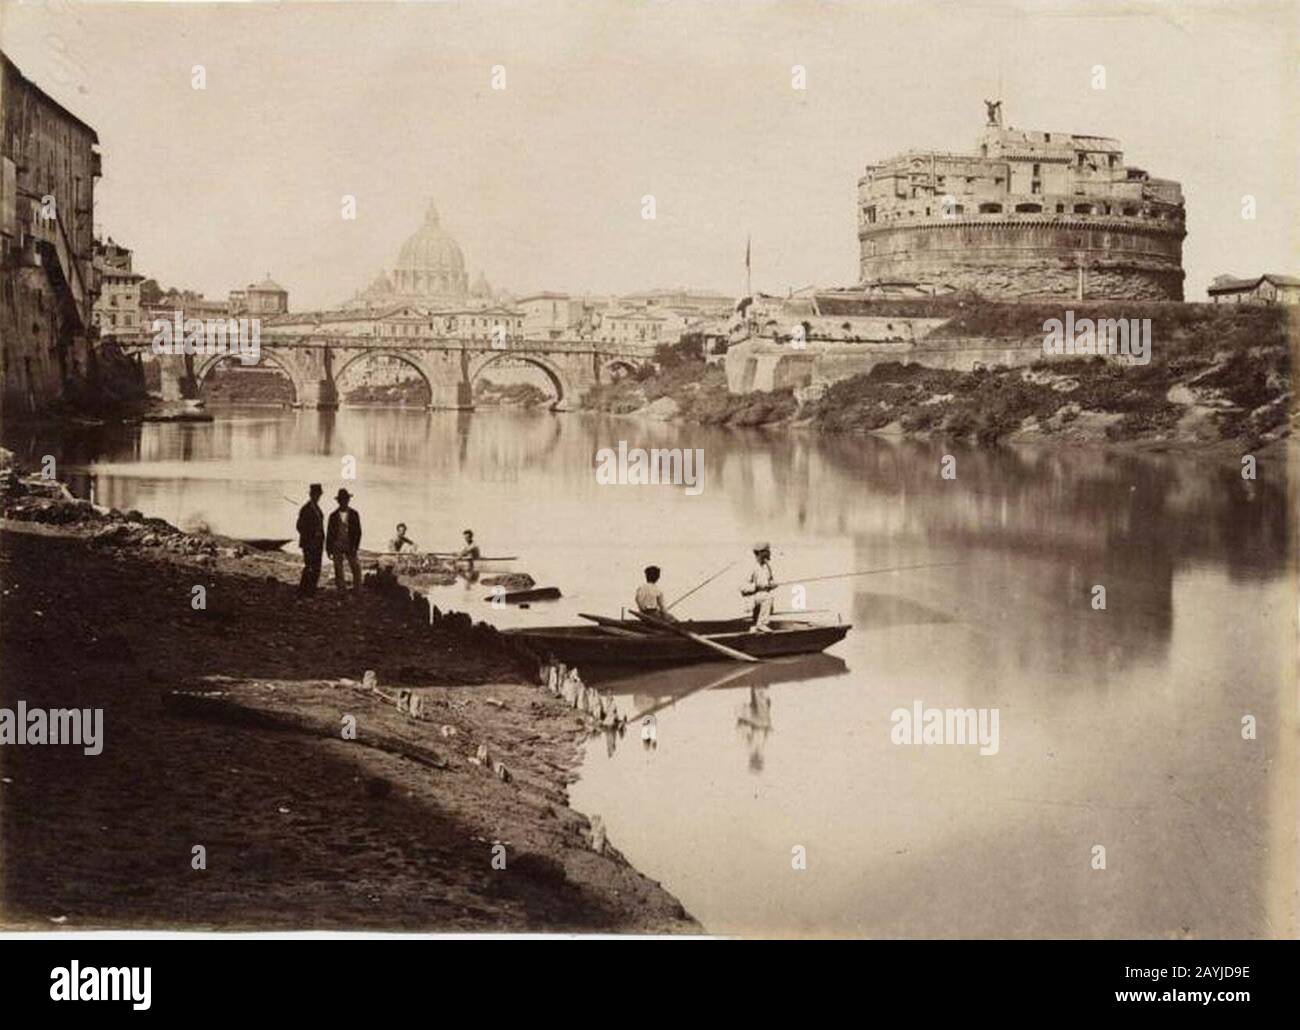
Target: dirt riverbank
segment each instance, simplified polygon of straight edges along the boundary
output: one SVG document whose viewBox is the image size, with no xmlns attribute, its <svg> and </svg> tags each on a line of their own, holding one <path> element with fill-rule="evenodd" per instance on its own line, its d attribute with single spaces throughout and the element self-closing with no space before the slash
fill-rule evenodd
<svg viewBox="0 0 1300 1030">
<path fill-rule="evenodd" d="M 565 802 L 590 721 L 537 687 L 534 667 L 490 630 L 458 616 L 429 621 L 403 592 L 370 590 L 344 597 L 325 586 L 313 601 L 297 600 L 293 557 L 250 554 L 146 521 L 88 516 L 82 502 L 41 502 L 9 516 L 44 510 L 39 520 L 6 518 L 0 526 L 0 707 L 103 708 L 103 753 L 87 756 L 79 746 L 19 744 L 0 746 L 1 924 L 32 929 L 127 927 L 501 931 L 699 932 L 674 897 L 632 868 L 613 848 L 593 851 L 591 825 Z M 220 691 L 242 709 L 316 727 L 342 726 L 349 716 L 362 728 L 355 739 L 178 713 L 163 697 L 176 691 Z M 372 669 L 385 695 L 409 687 L 421 695 L 428 718 L 414 721 L 358 682 Z M 372 745 L 396 735 L 439 757 L 440 769 Z M 194 586 L 204 587 L 206 608 L 193 607 Z M 195 847 L 202 847 L 206 868 L 196 870 Z"/>
</svg>

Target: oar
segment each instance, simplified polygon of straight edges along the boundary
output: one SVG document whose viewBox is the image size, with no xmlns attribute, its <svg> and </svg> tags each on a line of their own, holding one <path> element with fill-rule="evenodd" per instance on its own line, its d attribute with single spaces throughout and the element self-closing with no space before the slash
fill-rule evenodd
<svg viewBox="0 0 1300 1030">
<path fill-rule="evenodd" d="M 665 610 L 670 610 L 678 604 L 719 577 L 734 566 L 737 562 L 733 561 L 687 592 L 668 605 Z"/>
<path fill-rule="evenodd" d="M 752 670 L 743 668 L 736 668 L 721 676 L 700 686 L 661 701 L 642 711 L 627 717 L 627 721 L 629 725 L 702 691 L 714 689 L 723 686 L 749 674 Z"/>
<path fill-rule="evenodd" d="M 516 556 L 487 556 L 481 555 L 477 558 L 465 556 L 464 560 L 471 561 L 511 561 L 518 560 Z M 460 558 L 460 552 L 441 552 L 431 551 L 422 553 L 428 556 L 446 558 Z"/>
<path fill-rule="evenodd" d="M 578 616 L 607 629 L 618 629 L 636 636 L 644 636 L 652 632 L 651 627 L 636 625 L 634 629 L 627 629 L 620 620 L 592 614 L 579 612 Z"/>
<path fill-rule="evenodd" d="M 633 608 L 631 614 L 646 623 L 655 626 L 684 637 L 736 660 L 752 663 L 756 663 L 760 661 L 757 657 L 750 655 L 689 631 L 674 623 L 652 617 Z"/>
<path fill-rule="evenodd" d="M 892 572 L 920 569 L 935 568 L 961 565 L 966 563 L 955 561 L 951 562 L 933 563 L 855 571 L 846 573 L 833 574 L 782 581 L 774 584 L 773 587 L 795 585 L 812 582 Z"/>
</svg>

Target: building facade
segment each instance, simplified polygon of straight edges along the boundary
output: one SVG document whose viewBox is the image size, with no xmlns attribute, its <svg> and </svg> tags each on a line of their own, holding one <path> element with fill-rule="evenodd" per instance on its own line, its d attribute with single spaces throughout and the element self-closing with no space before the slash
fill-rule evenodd
<svg viewBox="0 0 1300 1030">
<path fill-rule="evenodd" d="M 271 278 L 269 272 L 262 282 L 255 284 L 250 283 L 245 289 L 230 291 L 228 305 L 230 313 L 235 316 L 243 315 L 267 318 L 287 313 L 288 309 L 288 292 Z"/>
<path fill-rule="evenodd" d="M 909 152 L 867 167 L 858 189 L 859 281 L 863 288 L 910 282 L 925 292 L 968 289 L 997 298 L 1183 299 L 1182 243 L 1186 234 L 1184 204 L 1180 185 L 1125 164 L 1120 142 L 1109 138 L 1003 127 L 1000 103 L 987 102 L 989 119 L 975 153 Z"/>
<path fill-rule="evenodd" d="M 69 387 L 87 376 L 90 366 L 96 289 L 92 216 L 94 185 L 102 170 L 96 131 L 26 78 L 7 56 L 0 54 L 0 351 L 4 412 L 33 412 L 66 396 Z"/>
<path fill-rule="evenodd" d="M 93 307 L 93 319 L 101 340 L 123 337 L 136 337 L 141 331 L 140 285 L 144 277 L 132 270 L 132 252 L 109 238 L 104 242 L 94 243 L 94 268 L 99 291 Z"/>
<path fill-rule="evenodd" d="M 564 293 L 552 292 L 544 292 L 520 298 L 515 304 L 522 313 L 522 326 L 525 337 L 531 340 L 546 340 L 575 338 L 579 336 L 587 320 L 587 307 L 583 300 Z"/>
<path fill-rule="evenodd" d="M 1300 304 L 1300 278 L 1269 273 L 1252 279 L 1240 279 L 1225 275 L 1216 277 L 1207 292 L 1212 303 L 1218 304 L 1295 305 Z"/>
<path fill-rule="evenodd" d="M 374 340 L 391 340 L 397 347 L 404 341 L 427 341 L 433 339 L 460 339 L 472 341 L 517 341 L 523 338 L 524 315 L 522 311 L 500 306 L 433 310 L 413 305 L 399 305 L 385 310 L 344 309 L 284 314 L 262 324 L 263 331 L 275 334 L 300 336 L 316 334 L 334 336 L 349 336 Z"/>
</svg>

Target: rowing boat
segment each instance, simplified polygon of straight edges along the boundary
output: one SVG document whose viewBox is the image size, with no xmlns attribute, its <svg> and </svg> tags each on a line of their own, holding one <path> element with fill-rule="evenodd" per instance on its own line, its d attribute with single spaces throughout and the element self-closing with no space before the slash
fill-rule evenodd
<svg viewBox="0 0 1300 1030">
<path fill-rule="evenodd" d="M 640 623 L 606 620 L 613 625 L 539 627 L 507 629 L 504 633 L 525 643 L 534 651 L 570 664 L 629 665 L 682 664 L 717 660 L 716 652 L 706 645 L 682 636 L 655 631 L 637 632 L 632 629 Z M 679 626 L 707 639 L 757 658 L 817 653 L 842 640 L 851 628 L 848 624 L 818 624 L 797 620 L 773 620 L 770 633 L 751 633 L 749 619 L 736 619 L 683 622 Z"/>
<path fill-rule="evenodd" d="M 509 604 L 518 604 L 524 602 L 528 602 L 559 599 L 562 595 L 560 589 L 555 587 L 543 587 L 496 593 L 484 597 L 485 601 Z"/>
<path fill-rule="evenodd" d="M 369 564 L 381 564 L 391 567 L 397 575 L 417 575 L 421 573 L 464 572 L 493 573 L 510 571 L 510 564 L 518 559 L 514 556 L 489 556 L 471 560 L 420 552 L 370 551 L 363 548 L 359 553 L 360 560 Z"/>
</svg>

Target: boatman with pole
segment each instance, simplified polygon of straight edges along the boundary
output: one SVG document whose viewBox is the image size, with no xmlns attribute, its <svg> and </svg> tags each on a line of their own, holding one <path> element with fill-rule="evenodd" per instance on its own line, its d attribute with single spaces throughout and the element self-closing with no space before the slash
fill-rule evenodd
<svg viewBox="0 0 1300 1030">
<path fill-rule="evenodd" d="M 740 590 L 742 596 L 747 597 L 747 608 L 753 622 L 750 632 L 771 632 L 770 621 L 773 608 L 774 592 L 776 585 L 775 575 L 770 564 L 770 545 L 766 542 L 758 542 L 754 546 L 755 565 Z"/>
</svg>

